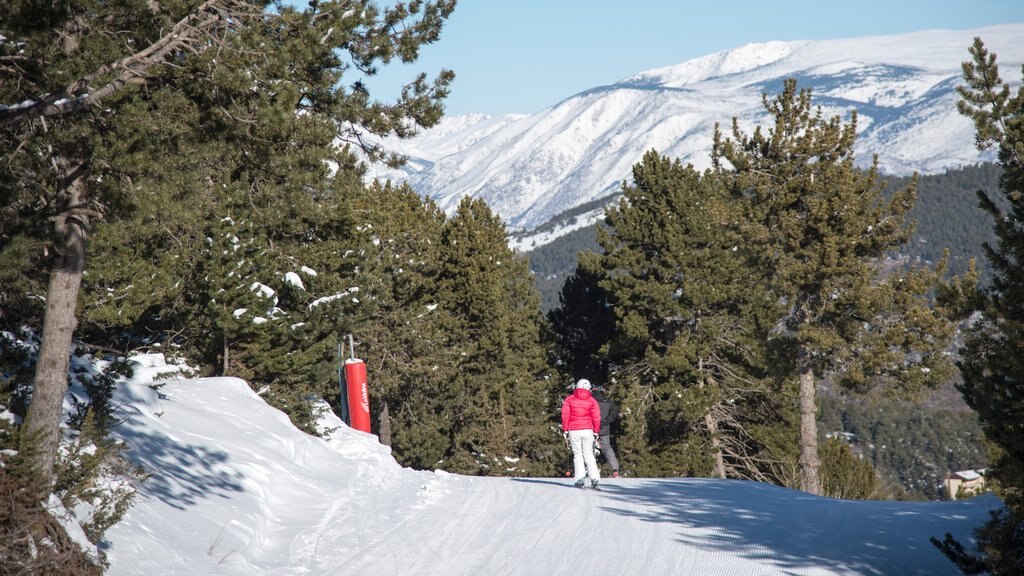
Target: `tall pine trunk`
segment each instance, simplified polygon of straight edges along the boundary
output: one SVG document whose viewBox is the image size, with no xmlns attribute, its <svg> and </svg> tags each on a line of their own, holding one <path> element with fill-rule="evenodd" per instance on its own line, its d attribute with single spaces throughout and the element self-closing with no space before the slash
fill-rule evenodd
<svg viewBox="0 0 1024 576">
<path fill-rule="evenodd" d="M 821 493 L 819 473 L 820 462 L 818 457 L 817 444 L 816 409 L 816 386 L 814 370 L 811 366 L 806 349 L 801 347 L 798 353 L 800 430 L 799 446 L 800 450 L 798 463 L 799 483 L 800 490 L 817 495 Z"/>
<path fill-rule="evenodd" d="M 378 435 L 380 443 L 386 446 L 392 446 L 392 434 L 391 421 L 388 403 L 386 401 L 382 403 L 379 419 L 379 431 Z"/>
<path fill-rule="evenodd" d="M 724 479 L 726 476 L 723 453 L 722 451 L 717 422 L 710 412 L 706 412 L 704 416 L 705 425 L 709 433 L 714 461 L 714 468 L 713 473 L 716 477 Z"/>
<path fill-rule="evenodd" d="M 718 422 L 709 409 L 704 415 L 703 419 L 708 432 L 711 444 L 714 463 L 713 475 L 723 479 L 726 478 L 726 474 L 723 454 L 719 435 Z M 698 386 L 704 389 L 708 384 L 710 378 L 706 377 L 700 379 Z M 698 368 L 703 374 L 704 370 L 704 363 L 702 358 L 698 362 Z"/>
<path fill-rule="evenodd" d="M 222 331 L 222 376 L 228 376 L 230 367 L 230 346 L 227 333 Z"/>
<path fill-rule="evenodd" d="M 62 171 L 57 199 L 57 215 L 54 226 L 56 254 L 53 259 L 47 294 L 41 346 L 37 363 L 34 388 L 25 423 L 25 429 L 29 438 L 38 443 L 35 466 L 44 482 L 44 490 L 48 492 L 54 478 L 54 467 L 59 445 L 63 401 L 67 392 L 71 345 L 77 324 L 76 307 L 84 269 L 86 236 L 89 222 L 84 176 L 79 167 L 71 169 L 66 159 L 57 159 L 57 166 Z"/>
</svg>

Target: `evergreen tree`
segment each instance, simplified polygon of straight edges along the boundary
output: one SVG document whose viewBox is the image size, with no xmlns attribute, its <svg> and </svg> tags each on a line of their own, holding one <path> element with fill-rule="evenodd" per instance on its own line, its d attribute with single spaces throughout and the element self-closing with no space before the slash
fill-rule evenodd
<svg viewBox="0 0 1024 576">
<path fill-rule="evenodd" d="M 822 494 L 830 497 L 846 499 L 869 499 L 876 495 L 878 488 L 878 479 L 871 464 L 856 457 L 848 444 L 837 439 L 828 439 L 821 446 L 822 475 L 821 473 Z"/>
<path fill-rule="evenodd" d="M 981 558 L 965 553 L 948 533 L 944 543 L 932 540 L 962 567 L 969 566 L 996 574 L 1018 574 L 1024 572 L 1024 426 L 1024 360 L 1020 351 L 1024 345 L 1024 185 L 1024 87 L 1013 93 L 1000 76 L 995 54 L 989 53 L 979 37 L 969 49 L 973 60 L 963 63 L 964 86 L 958 87 L 960 113 L 972 119 L 976 128 L 976 143 L 979 149 L 997 148 L 998 163 L 1004 171 L 1000 181 L 1000 190 L 1009 207 L 1005 214 L 985 191 L 978 191 L 980 203 L 993 217 L 997 244 L 983 246 L 993 275 L 990 287 L 979 294 L 979 314 L 969 328 L 959 367 L 964 380 L 958 387 L 970 407 L 976 411 L 986 437 L 993 446 L 988 474 L 1006 504 L 978 534 L 978 548 L 982 553 Z"/>
<path fill-rule="evenodd" d="M 770 293 L 788 308 L 775 327 L 773 339 L 780 349 L 777 365 L 780 373 L 798 377 L 800 423 L 799 488 L 816 494 L 821 492 L 816 421 L 816 388 L 821 377 L 829 376 L 847 389 L 865 393 L 876 389 L 909 394 L 945 381 L 951 370 L 944 354 L 952 331 L 949 322 L 930 305 L 929 294 L 936 286 L 940 269 L 905 269 L 885 258 L 908 239 L 913 228 L 905 219 L 916 197 L 915 183 L 883 200 L 875 159 L 869 171 L 855 169 L 853 152 L 856 133 L 856 111 L 846 124 L 837 116 L 826 119 L 821 109 L 812 107 L 810 91 L 797 89 L 795 80 L 786 80 L 783 93 L 772 99 L 763 96 L 764 106 L 775 124 L 765 132 L 759 127 L 748 136 L 733 119 L 731 138 L 723 138 L 716 128 L 712 154 L 712 165 L 745 209 L 740 228 L 752 254 L 752 264 L 770 279 Z"/>
<path fill-rule="evenodd" d="M 169 122 L 175 129 L 158 129 L 148 138 L 144 132 L 107 147 L 118 175 L 138 188 L 124 198 L 124 208 L 97 226 L 91 246 L 96 257 L 85 282 L 83 322 L 88 334 L 101 341 L 172 340 L 207 372 L 243 377 L 256 389 L 269 388 L 263 397 L 292 416 L 298 426 L 311 431 L 313 415 L 307 399 L 337 388 L 333 374 L 342 313 L 353 304 L 348 279 L 359 263 L 344 256 L 351 248 L 352 225 L 345 202 L 347 194 L 362 187 L 355 166 L 332 173 L 329 162 L 342 166 L 350 156 L 332 147 L 333 120 L 323 115 L 286 113 L 295 101 L 280 102 L 280 94 L 267 103 L 246 89 L 223 87 L 223 91 L 239 90 L 224 117 L 252 121 L 215 123 L 201 111 L 217 108 L 210 93 L 186 87 L 193 77 L 215 74 L 202 62 L 166 82 L 182 86 L 151 94 L 119 115 L 126 125 Z M 230 311 L 246 310 L 237 320 L 223 320 L 243 328 L 230 350 L 226 350 L 218 328 L 211 329 L 209 307 L 216 301 Z M 236 222 L 246 230 L 234 230 L 234 237 L 244 236 L 245 255 L 235 254 L 237 248 L 210 250 L 212 244 L 224 244 L 224 222 Z M 246 284 L 231 279 L 237 267 L 245 267 Z M 170 158 L 162 159 L 162 150 L 175 150 Z M 258 298 L 254 287 L 267 296 Z"/>
<path fill-rule="evenodd" d="M 360 289 L 359 317 L 351 327 L 370 372 L 371 407 L 375 416 L 373 426 L 383 443 L 392 446 L 397 461 L 416 468 L 432 468 L 443 460 L 447 449 L 451 422 L 446 404 L 452 400 L 445 395 L 446 385 L 453 377 L 454 358 L 442 329 L 445 313 L 439 302 L 436 283 L 440 265 L 439 254 L 444 215 L 432 201 L 423 199 L 409 187 L 375 183 L 360 193 L 349 195 L 349 204 L 357 220 L 356 228 L 360 231 L 360 268 L 353 278 Z"/>
<path fill-rule="evenodd" d="M 444 331 L 451 340 L 447 347 L 456 364 L 443 394 L 445 414 L 450 418 L 450 441 L 444 465 L 447 470 L 465 473 L 495 475 L 542 475 L 554 473 L 556 465 L 561 465 L 561 439 L 553 427 L 553 386 L 541 341 L 539 298 L 526 262 L 508 247 L 505 226 L 484 202 L 466 197 L 445 224 L 441 239 L 441 265 L 436 294 L 446 315 Z"/>
<path fill-rule="evenodd" d="M 452 74 L 444 70 L 432 84 L 421 74 L 391 106 L 373 100 L 360 80 L 346 87 L 339 81 L 347 70 L 371 76 L 382 63 L 415 61 L 420 45 L 435 41 L 455 1 L 397 3 L 382 12 L 371 2 L 316 2 L 303 12 L 281 6 L 278 15 L 264 12 L 265 2 L 213 0 L 200 4 L 113 4 L 83 0 L 72 0 L 42 7 L 33 2 L 15 2 L 4 9 L 0 60 L 18 66 L 1 66 L 0 101 L 33 103 L 0 109 L 0 138 L 5 144 L 0 194 L 7 211 L 0 225 L 4 260 L 19 264 L 18 283 L 41 295 L 45 276 L 34 271 L 50 269 L 42 347 L 26 427 L 45 432 L 40 467 L 48 479 L 56 449 L 61 403 L 66 387 L 67 353 L 76 324 L 76 304 L 85 266 L 86 232 L 102 216 L 113 222 L 124 215 L 152 225 L 151 231 L 126 235 L 132 266 L 108 285 L 106 303 L 136 303 L 127 318 L 108 311 L 103 320 L 137 328 L 140 316 L 156 317 L 159 329 L 177 332 L 159 308 L 181 301 L 179 276 L 155 293 L 167 300 L 147 307 L 144 297 L 119 299 L 130 276 L 143 287 L 160 285 L 161 274 L 141 263 L 171 259 L 171 271 L 191 271 L 202 250 L 201 222 L 230 215 L 230 206 L 248 206 L 253 214 L 235 216 L 259 225 L 271 251 L 283 240 L 297 245 L 325 232 L 308 226 L 322 194 L 341 193 L 360 178 L 354 155 L 334 149 L 335 138 L 359 146 L 363 133 L 408 135 L 439 120 Z M 171 219 L 175 227 L 161 227 L 159 207 L 180 206 Z M 368 158 L 398 162 L 377 146 L 365 145 Z M 331 186 L 319 186 L 328 170 L 334 172 Z M 158 253 L 170 245 L 167 258 Z"/>
<path fill-rule="evenodd" d="M 585 377 L 593 382 L 607 382 L 609 370 L 608 349 L 615 331 L 615 318 L 609 295 L 600 284 L 601 275 L 599 257 L 592 252 L 579 252 L 577 267 L 572 276 L 566 280 L 559 294 L 559 306 L 551 310 L 547 316 L 554 352 L 553 364 L 560 367 L 569 382 Z"/>
<path fill-rule="evenodd" d="M 0 177 L 0 198 L 7 212 L 0 222 L 0 237 L 16 238 L 11 245 L 24 247 L 27 239 L 36 240 L 34 251 L 17 255 L 21 263 L 37 265 L 23 270 L 19 283 L 45 296 L 42 336 L 32 400 L 24 425 L 41 440 L 38 465 L 45 483 L 50 483 L 59 437 L 61 406 L 67 386 L 68 354 L 76 324 L 77 298 L 85 266 L 86 238 L 91 225 L 115 204 L 119 187 L 102 178 L 105 166 L 97 156 L 96 138 L 111 131 L 111 121 L 126 96 L 143 88 L 165 61 L 207 48 L 232 27 L 249 23 L 261 13 L 257 6 L 226 0 L 221 4 L 177 5 L 163 9 L 157 5 L 113 4 L 83 0 L 41 5 L 35 2 L 8 2 L 0 28 L 4 40 L 0 44 L 0 101 L 26 103 L 0 109 L 0 139 L 4 153 Z"/>
<path fill-rule="evenodd" d="M 778 390 L 771 387 L 764 345 L 776 305 L 768 297 L 759 269 L 750 266 L 735 224 L 734 206 L 715 174 L 704 174 L 650 151 L 633 170 L 633 184 L 623 187 L 624 199 L 605 214 L 609 232 L 599 231 L 598 242 L 604 250 L 600 285 L 608 294 L 616 316 L 616 335 L 604 351 L 615 365 L 613 395 L 623 409 L 623 433 L 619 441 L 623 460 L 641 474 L 710 475 L 782 482 L 785 456 L 778 439 L 787 427 Z"/>
<path fill-rule="evenodd" d="M 237 375 L 232 366 L 236 343 L 251 337 L 264 324 L 277 316 L 277 294 L 261 282 L 261 270 L 266 266 L 262 261 L 266 255 L 265 249 L 253 233 L 250 222 L 235 223 L 231 218 L 225 217 L 210 223 L 207 239 L 208 248 L 200 259 L 194 289 L 202 297 L 196 304 L 196 318 L 201 321 L 194 324 L 199 339 L 209 339 L 210 343 L 200 348 L 211 354 L 217 353 L 215 358 L 199 358 L 206 364 L 220 365 L 219 375 Z"/>
</svg>

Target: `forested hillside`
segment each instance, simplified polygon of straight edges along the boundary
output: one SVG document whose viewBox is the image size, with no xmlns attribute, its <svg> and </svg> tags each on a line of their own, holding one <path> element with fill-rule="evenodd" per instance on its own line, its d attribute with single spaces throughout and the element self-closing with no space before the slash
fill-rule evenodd
<svg viewBox="0 0 1024 576">
<path fill-rule="evenodd" d="M 970 258 L 975 259 L 983 284 L 988 282 L 987 263 L 983 256 L 981 245 L 994 239 L 991 219 L 978 205 L 977 190 L 993 191 L 998 189 L 998 181 L 1001 170 L 997 165 L 988 163 L 951 170 L 941 174 L 920 176 L 917 201 L 909 216 L 918 223 L 914 239 L 905 246 L 905 255 L 913 261 L 936 262 L 942 257 L 945 247 L 950 250 L 949 273 L 960 274 L 966 270 Z M 546 311 L 558 305 L 558 292 L 565 280 L 575 268 L 578 252 L 582 250 L 596 251 L 598 247 L 594 226 L 571 232 L 548 244 L 526 252 L 540 292 L 542 309 Z M 910 177 L 887 177 L 887 192 L 905 187 L 910 181 Z"/>
<path fill-rule="evenodd" d="M 845 400 L 837 397 L 823 396 L 820 404 L 819 428 L 824 436 L 834 432 L 847 433 L 853 453 L 873 466 L 879 478 L 879 497 L 898 499 L 940 499 L 946 497 L 941 491 L 942 479 L 951 471 L 986 468 L 987 464 L 982 432 L 975 413 L 965 409 L 933 408 L 910 402 L 873 402 Z"/>
<path fill-rule="evenodd" d="M 958 275 L 966 271 L 970 259 L 975 259 L 982 283 L 987 284 L 990 276 L 987 260 L 983 256 L 982 243 L 995 241 L 991 217 L 979 207 L 977 190 L 983 190 L 991 194 L 999 188 L 999 177 L 1003 170 L 996 165 L 988 163 L 964 167 L 939 174 L 923 176 L 919 180 L 917 201 L 911 212 L 911 218 L 917 222 L 917 229 L 914 240 L 906 245 L 905 252 L 913 261 L 938 262 L 946 248 L 950 251 L 949 272 Z M 888 179 L 887 192 L 904 187 L 910 182 L 910 177 L 892 177 Z"/>
</svg>

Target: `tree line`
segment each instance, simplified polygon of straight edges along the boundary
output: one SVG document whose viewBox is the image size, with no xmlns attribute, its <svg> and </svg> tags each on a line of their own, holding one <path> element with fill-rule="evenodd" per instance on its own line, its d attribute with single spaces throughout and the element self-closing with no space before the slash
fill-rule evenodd
<svg viewBox="0 0 1024 576">
<path fill-rule="evenodd" d="M 313 2 L 306 10 L 263 2 L 111 3 L 71 0 L 50 5 L 16 1 L 0 23 L 0 102 L 23 103 L 0 109 L 0 204 L 0 323 L 19 341 L 39 341 L 38 349 L 3 345 L 3 404 L 18 417 L 0 436 L 17 454 L 0 472 L 17 493 L 39 496 L 58 491 L 74 468 L 61 461 L 60 433 L 72 351 L 117 357 L 144 348 L 182 356 L 201 374 L 242 377 L 303 429 L 313 433 L 318 399 L 338 403 L 338 344 L 351 333 L 369 367 L 374 430 L 404 465 L 480 475 L 556 475 L 564 460 L 556 416 L 568 383 L 580 376 L 608 384 L 622 411 L 618 448 L 627 475 L 751 478 L 821 494 L 868 497 L 873 473 L 844 447 L 818 443 L 818 388 L 826 378 L 850 393 L 912 398 L 949 380 L 955 367 L 948 353 L 957 321 L 983 309 L 966 347 L 963 391 L 998 453 L 992 464 L 1014 512 L 1020 457 L 1000 426 L 1008 413 L 999 391 L 1010 382 L 988 352 L 1011 325 L 1017 259 L 1005 256 L 1016 228 L 1000 219 L 988 256 L 995 273 L 992 288 L 978 292 L 974 269 L 950 279 L 945 261 L 910 265 L 894 256 L 911 236 L 918 181 L 886 193 L 876 170 L 853 167 L 857 117 L 826 117 L 794 79 L 763 100 L 770 126 L 715 128 L 711 168 L 702 172 L 651 150 L 638 163 L 598 235 L 599 253 L 585 253 L 546 317 L 527 261 L 510 249 L 504 224 L 483 202 L 467 198 L 448 217 L 407 186 L 364 182 L 365 162 L 402 163 L 366 135 L 410 135 L 439 121 L 454 75 L 417 76 L 390 105 L 372 97 L 362 79 L 394 61 L 412 62 L 423 45 L 437 41 L 455 1 L 397 3 L 382 11 L 371 1 Z M 964 114 L 975 114 L 980 141 L 1000 144 L 1001 186 L 1012 204 L 1021 185 L 1016 157 L 1018 100 L 985 101 L 986 88 L 965 71 Z M 109 375 L 76 392 L 79 425 L 103 446 L 109 413 Z M 30 542 L 40 528 L 15 520 L 9 542 Z M 16 513 L 32 513 L 32 497 Z"/>
<path fill-rule="evenodd" d="M 995 240 L 990 215 L 977 204 L 976 190 L 997 190 L 1002 169 L 996 163 L 982 163 L 977 165 L 952 168 L 940 174 L 921 175 L 918 180 L 919 196 L 908 216 L 915 224 L 914 234 L 909 242 L 901 248 L 898 255 L 918 263 L 940 262 L 948 249 L 948 273 L 960 276 L 968 271 L 973 260 L 982 283 L 986 283 L 991 274 L 981 246 Z M 558 306 L 558 294 L 565 281 L 576 268 L 578 253 L 582 251 L 598 252 L 596 226 L 572 231 L 545 245 L 530 248 L 526 252 L 542 298 L 542 311 L 547 312 Z M 888 195 L 908 185 L 912 177 L 881 175 L 885 183 L 883 194 Z M 995 197 L 995 201 L 1005 208 L 1002 197 Z"/>
</svg>

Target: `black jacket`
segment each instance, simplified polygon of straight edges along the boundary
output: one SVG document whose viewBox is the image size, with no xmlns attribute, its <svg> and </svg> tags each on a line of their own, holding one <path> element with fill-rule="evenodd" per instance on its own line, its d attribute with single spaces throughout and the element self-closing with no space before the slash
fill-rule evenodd
<svg viewBox="0 0 1024 576">
<path fill-rule="evenodd" d="M 610 435 L 610 426 L 614 421 L 618 419 L 618 409 L 615 403 L 611 400 L 604 396 L 602 392 L 593 389 L 592 395 L 599 405 L 601 413 L 601 418 L 600 435 Z"/>
</svg>

